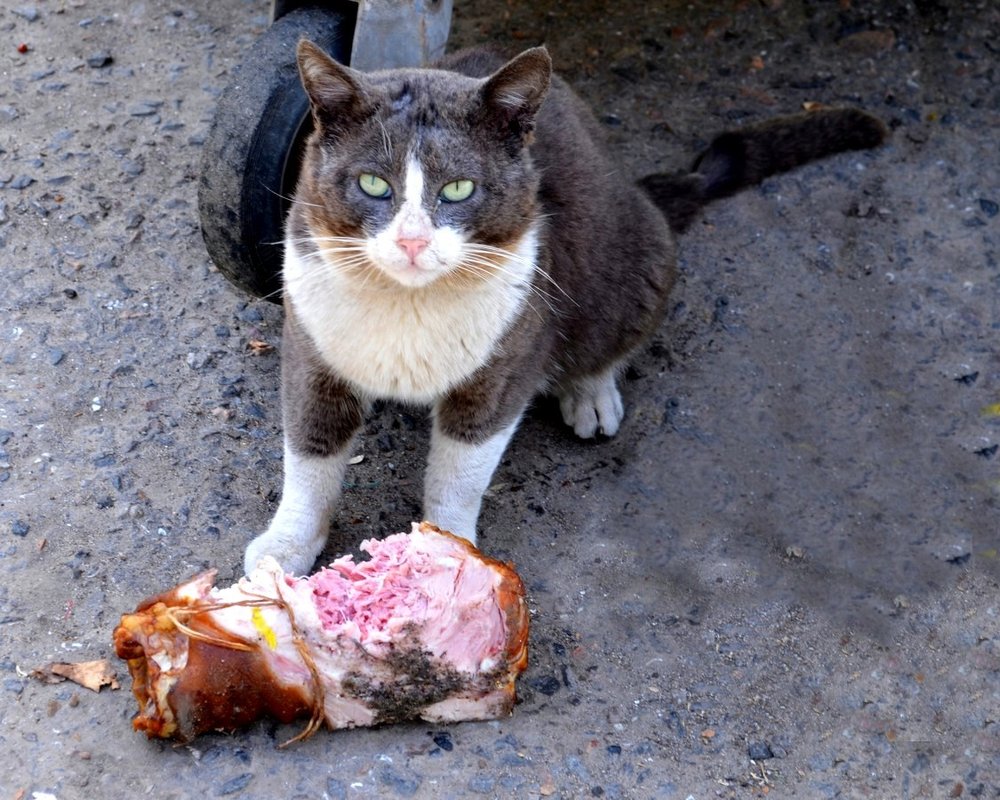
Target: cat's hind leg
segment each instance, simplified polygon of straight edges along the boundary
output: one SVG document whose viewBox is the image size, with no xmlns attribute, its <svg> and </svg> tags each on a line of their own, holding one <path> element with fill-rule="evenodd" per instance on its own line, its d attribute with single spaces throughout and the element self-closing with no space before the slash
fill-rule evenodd
<svg viewBox="0 0 1000 800">
<path fill-rule="evenodd" d="M 599 373 L 566 381 L 558 387 L 557 393 L 564 422 L 572 428 L 578 437 L 587 439 L 595 437 L 599 433 L 608 436 L 616 435 L 624 415 L 624 406 L 616 384 L 617 365 Z"/>
</svg>

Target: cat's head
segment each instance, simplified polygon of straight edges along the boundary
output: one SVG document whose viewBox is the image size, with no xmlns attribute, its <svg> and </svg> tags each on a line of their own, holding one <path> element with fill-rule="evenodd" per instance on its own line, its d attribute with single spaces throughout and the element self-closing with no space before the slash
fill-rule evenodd
<svg viewBox="0 0 1000 800">
<path fill-rule="evenodd" d="M 364 74 L 336 63 L 314 44 L 303 40 L 298 48 L 298 68 L 311 105 L 315 129 L 308 143 L 296 199 L 299 224 L 292 236 L 308 235 L 326 266 L 354 272 L 369 280 L 416 288 L 444 279 L 461 286 L 488 279 L 510 268 L 509 253 L 516 253 L 536 222 L 538 178 L 528 151 L 536 115 L 548 89 L 552 63 L 544 48 L 529 49 L 483 79 L 440 70 L 405 69 Z"/>
</svg>

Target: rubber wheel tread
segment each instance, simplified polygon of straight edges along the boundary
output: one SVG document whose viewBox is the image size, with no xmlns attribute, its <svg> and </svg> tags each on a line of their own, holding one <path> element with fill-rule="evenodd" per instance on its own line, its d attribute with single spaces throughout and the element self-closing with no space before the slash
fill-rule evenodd
<svg viewBox="0 0 1000 800">
<path fill-rule="evenodd" d="M 353 17 L 348 11 L 329 6 L 297 8 L 276 20 L 249 49 L 222 93 L 204 147 L 199 192 L 199 211 L 203 237 L 211 260 L 230 281 L 255 296 L 280 302 L 283 224 L 298 172 L 301 143 L 311 128 L 308 101 L 300 83 L 295 58 L 296 45 L 301 38 L 309 38 L 340 62 L 348 64 L 353 31 Z"/>
</svg>

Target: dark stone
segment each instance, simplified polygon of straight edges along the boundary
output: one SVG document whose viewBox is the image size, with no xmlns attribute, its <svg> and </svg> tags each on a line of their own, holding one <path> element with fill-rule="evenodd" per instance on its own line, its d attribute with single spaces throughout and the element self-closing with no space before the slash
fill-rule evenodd
<svg viewBox="0 0 1000 800">
<path fill-rule="evenodd" d="M 144 170 L 144 166 L 141 160 L 135 160 L 126 158 L 122 160 L 122 170 L 127 176 L 135 177 L 142 174 Z"/>
<path fill-rule="evenodd" d="M 976 371 L 955 378 L 954 380 L 964 385 L 972 385 L 978 378 L 980 372 Z"/>
<path fill-rule="evenodd" d="M 58 365 L 65 359 L 65 352 L 58 348 L 50 348 L 48 352 L 48 358 L 49 362 L 53 367 Z"/>
<path fill-rule="evenodd" d="M 30 529 L 29 523 L 19 519 L 12 522 L 11 529 L 12 533 L 16 536 L 22 537 L 26 536 Z"/>
<path fill-rule="evenodd" d="M 413 797 L 417 795 L 421 782 L 420 777 L 411 772 L 404 774 L 387 765 L 378 771 L 377 779 L 379 783 L 401 797 Z"/>
<path fill-rule="evenodd" d="M 758 761 L 774 758 L 774 754 L 771 748 L 767 742 L 756 742 L 748 744 L 748 755 L 751 760 Z"/>
<path fill-rule="evenodd" d="M 109 65 L 113 62 L 113 58 L 109 51 L 103 50 L 94 53 L 86 58 L 86 62 L 89 67 L 96 69 L 104 67 Z"/>
<path fill-rule="evenodd" d="M 13 180 L 8 184 L 9 188 L 20 190 L 24 189 L 35 183 L 35 179 L 26 175 L 21 175 Z"/>
<path fill-rule="evenodd" d="M 613 744 L 606 747 L 607 752 L 611 755 L 621 755 L 622 751 L 622 747 L 617 744 Z"/>
<path fill-rule="evenodd" d="M 158 101 L 146 101 L 135 104 L 128 109 L 128 113 L 132 116 L 141 117 L 155 115 L 162 103 Z"/>
<path fill-rule="evenodd" d="M 435 744 L 443 750 L 448 752 L 452 751 L 454 746 L 449 732 L 445 731 L 441 731 L 433 734 L 432 738 Z"/>
<path fill-rule="evenodd" d="M 259 308 L 252 306 L 248 306 L 237 312 L 237 316 L 242 322 L 254 323 L 263 321 L 263 315 Z"/>
<path fill-rule="evenodd" d="M 561 687 L 561 682 L 555 676 L 543 676 L 531 679 L 528 683 L 534 689 L 547 696 L 554 695 Z"/>
<path fill-rule="evenodd" d="M 991 218 L 996 216 L 1000 211 L 1000 204 L 994 201 L 984 198 L 980 198 L 979 203 L 981 210 Z"/>
</svg>

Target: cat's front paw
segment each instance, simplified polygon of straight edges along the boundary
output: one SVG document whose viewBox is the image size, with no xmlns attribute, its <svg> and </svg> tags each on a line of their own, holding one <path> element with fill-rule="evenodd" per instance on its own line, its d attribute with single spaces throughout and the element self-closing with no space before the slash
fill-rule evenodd
<svg viewBox="0 0 1000 800">
<path fill-rule="evenodd" d="M 580 379 L 565 387 L 559 393 L 560 407 L 564 421 L 581 438 L 593 438 L 599 433 L 609 436 L 616 435 L 624 415 L 624 406 L 616 385 L 614 371 L 610 370 L 603 374 Z"/>
<path fill-rule="evenodd" d="M 305 536 L 301 530 L 286 530 L 272 523 L 268 530 L 251 541 L 245 552 L 244 568 L 248 575 L 265 556 L 270 556 L 278 562 L 286 573 L 294 575 L 308 575 L 325 544 L 326 538 L 325 532 L 317 532 Z"/>
</svg>

